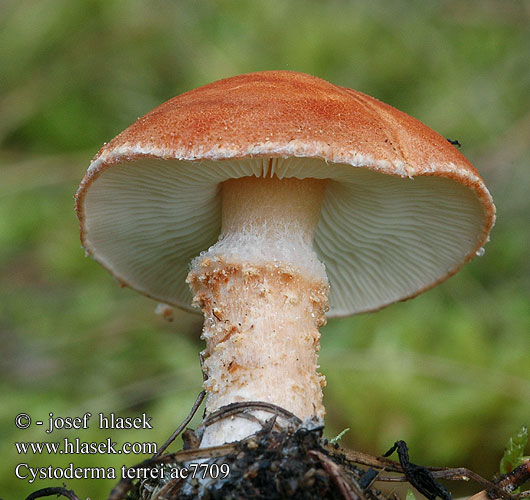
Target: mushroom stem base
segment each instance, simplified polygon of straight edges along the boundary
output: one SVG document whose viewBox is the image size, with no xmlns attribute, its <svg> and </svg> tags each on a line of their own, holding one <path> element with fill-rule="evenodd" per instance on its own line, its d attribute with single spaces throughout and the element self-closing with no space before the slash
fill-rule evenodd
<svg viewBox="0 0 530 500">
<path fill-rule="evenodd" d="M 248 401 L 263 401 L 283 407 L 303 420 L 313 417 L 323 419 L 322 388 L 325 384 L 325 378 L 318 373 L 317 356 L 320 344 L 319 327 L 325 324 L 328 284 L 321 281 L 308 279 L 286 264 L 269 264 L 257 265 L 228 263 L 219 258 L 204 257 L 189 274 L 188 281 L 195 295 L 194 302 L 202 308 L 205 319 L 202 337 L 207 343 L 203 355 L 204 386 L 207 392 L 206 416 L 229 403 Z M 256 422 L 238 416 L 207 427 L 201 443 L 201 447 L 212 446 L 245 438 L 262 427 Z M 259 411 L 253 414 L 259 417 Z"/>
</svg>

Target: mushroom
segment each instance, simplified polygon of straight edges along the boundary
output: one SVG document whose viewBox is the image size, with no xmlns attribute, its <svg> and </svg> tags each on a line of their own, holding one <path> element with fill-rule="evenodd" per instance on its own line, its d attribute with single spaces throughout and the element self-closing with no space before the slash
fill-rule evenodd
<svg viewBox="0 0 530 500">
<path fill-rule="evenodd" d="M 206 416 L 233 402 L 264 401 L 285 408 L 301 419 L 323 420 L 322 388 L 326 380 L 318 372 L 319 328 L 331 317 L 378 310 L 394 302 L 411 298 L 445 280 L 481 251 L 495 220 L 495 207 L 481 176 L 454 146 L 419 121 L 371 97 L 306 74 L 287 71 L 271 71 L 241 75 L 211 83 L 171 99 L 145 115 L 103 147 L 94 158 L 76 194 L 76 208 L 80 223 L 82 243 L 88 254 L 110 271 L 119 282 L 163 303 L 185 309 L 201 308 L 204 315 L 203 339 L 207 342 L 203 355 L 204 386 L 207 392 Z M 260 428 L 256 421 L 235 417 L 207 426 L 200 446 L 211 446 L 244 438 Z"/>
</svg>

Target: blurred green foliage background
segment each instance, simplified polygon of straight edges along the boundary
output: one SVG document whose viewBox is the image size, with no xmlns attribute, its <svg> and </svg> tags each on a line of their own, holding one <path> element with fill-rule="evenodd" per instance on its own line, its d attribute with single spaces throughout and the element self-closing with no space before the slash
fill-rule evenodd
<svg viewBox="0 0 530 500">
<path fill-rule="evenodd" d="M 244 1 L 104 0 L 0 0 L 0 457 L 0 497 L 18 499 L 41 487 L 62 485 L 63 480 L 26 481 L 14 477 L 15 464 L 63 466 L 73 461 L 78 467 L 134 465 L 145 455 L 17 455 L 14 441 L 80 439 L 87 441 L 164 441 L 188 412 L 201 386 L 199 363 L 201 317 L 181 312 L 171 325 L 152 313 L 156 304 L 130 290 L 120 288 L 100 266 L 82 255 L 72 196 L 90 160 L 100 146 L 153 107 L 179 93 L 223 77 L 256 70 L 289 69 L 312 73 L 334 83 L 364 91 L 422 120 L 444 136 L 461 141 L 463 153 L 474 163 L 493 193 L 499 216 L 485 253 L 444 284 L 410 302 L 396 304 L 378 313 L 331 321 L 322 333 L 321 370 L 329 379 L 325 394 L 328 437 L 350 427 L 340 444 L 374 454 L 384 453 L 397 438 L 407 440 L 414 463 L 466 466 L 487 477 L 493 476 L 509 434 L 530 421 L 530 175 L 530 2 L 510 0 L 311 1 L 293 0 Z M 26 411 L 35 420 L 46 420 L 50 411 L 57 416 L 79 416 L 85 411 L 152 416 L 153 431 L 100 431 L 93 419 L 88 430 L 57 432 L 48 436 L 38 425 L 19 431 L 13 423 L 16 414 Z M 105 498 L 115 481 L 65 481 L 82 497 Z"/>
</svg>

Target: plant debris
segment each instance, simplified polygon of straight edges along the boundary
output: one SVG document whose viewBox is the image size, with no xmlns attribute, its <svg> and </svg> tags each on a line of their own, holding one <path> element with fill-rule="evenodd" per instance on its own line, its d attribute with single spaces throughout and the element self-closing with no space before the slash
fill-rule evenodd
<svg viewBox="0 0 530 500">
<path fill-rule="evenodd" d="M 209 459 L 208 464 L 228 464 L 231 473 L 225 478 L 213 479 L 199 475 L 193 478 L 156 480 L 139 484 L 128 498 L 145 500 L 238 499 L 315 499 L 382 500 L 387 498 L 379 490 L 361 485 L 361 479 L 365 476 L 366 471 L 350 463 L 344 458 L 332 455 L 325 448 L 326 441 L 322 439 L 322 426 L 300 426 L 296 429 L 290 428 L 278 431 L 273 429 L 277 417 L 273 417 L 266 422 L 261 431 L 247 439 L 233 444 L 233 450 L 228 455 Z M 187 467 L 188 461 L 176 461 L 171 464 L 172 468 Z"/>
<path fill-rule="evenodd" d="M 394 443 L 394 445 L 382 456 L 387 457 L 397 450 L 400 463 L 403 468 L 406 477 L 409 483 L 413 486 L 429 500 L 435 500 L 438 496 L 443 500 L 452 500 L 452 496 L 444 486 L 435 481 L 433 474 L 425 467 L 414 464 L 409 459 L 408 448 L 405 442 L 401 440 Z"/>
<path fill-rule="evenodd" d="M 287 410 L 265 402 L 232 403 L 211 414 L 196 431 L 185 429 L 205 397 L 200 393 L 188 416 L 152 458 L 147 459 L 131 468 L 146 474 L 135 479 L 123 478 L 111 491 L 107 500 L 270 500 L 290 498 L 304 500 L 397 500 L 395 492 L 384 494 L 374 486 L 375 482 L 408 482 L 430 500 L 450 500 L 452 495 L 435 479 L 456 480 L 473 480 L 484 488 L 474 496 L 473 500 L 522 500 L 530 497 L 529 492 L 514 493 L 515 489 L 530 479 L 530 461 L 526 459 L 510 473 L 492 482 L 465 468 L 430 468 L 410 463 L 406 442 L 399 441 L 381 458 L 356 451 L 340 448 L 338 444 L 322 438 L 323 426 L 311 420 L 303 422 Z M 236 416 L 251 418 L 253 409 L 268 412 L 273 416 L 262 423 L 260 431 L 244 440 L 208 448 L 199 448 L 201 433 L 205 427 L 221 419 Z M 62 495 L 75 500 L 80 500 L 74 492 L 65 488 L 47 488 L 31 493 L 27 500 L 54 495 Z M 175 453 L 163 453 L 181 432 L 185 448 Z M 399 462 L 385 458 L 397 449 Z"/>
</svg>

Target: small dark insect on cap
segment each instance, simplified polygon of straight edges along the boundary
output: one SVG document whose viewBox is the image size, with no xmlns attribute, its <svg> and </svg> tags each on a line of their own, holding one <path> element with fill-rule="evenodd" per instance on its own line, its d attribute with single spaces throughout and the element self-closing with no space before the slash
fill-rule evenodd
<svg viewBox="0 0 530 500">
<path fill-rule="evenodd" d="M 447 138 L 447 141 L 458 148 L 461 148 L 461 144 L 458 140 L 454 140 L 449 138 Z"/>
</svg>

